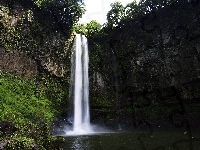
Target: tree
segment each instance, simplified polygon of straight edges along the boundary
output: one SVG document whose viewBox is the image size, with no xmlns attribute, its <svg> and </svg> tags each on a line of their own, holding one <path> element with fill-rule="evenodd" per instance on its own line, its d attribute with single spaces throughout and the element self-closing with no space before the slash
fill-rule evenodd
<svg viewBox="0 0 200 150">
<path fill-rule="evenodd" d="M 111 5 L 111 9 L 112 10 L 108 11 L 107 16 L 107 20 L 109 25 L 113 26 L 117 26 L 120 21 L 124 18 L 125 14 L 125 9 L 121 3 L 122 2 L 114 2 L 116 3 L 112 3 Z"/>
<path fill-rule="evenodd" d="M 90 36 L 95 35 L 101 30 L 101 26 L 100 23 L 96 22 L 98 21 L 93 20 L 92 21 L 86 24 L 87 35 Z"/>
<path fill-rule="evenodd" d="M 125 17 L 128 18 L 132 18 L 133 19 L 136 15 L 137 17 L 138 10 L 138 6 L 136 2 L 137 1 L 134 1 L 130 3 L 125 6 Z"/>
<path fill-rule="evenodd" d="M 86 37 L 91 37 L 96 35 L 101 29 L 101 24 L 96 21 L 97 20 L 92 20 L 91 22 L 84 24 L 80 23 L 75 25 L 74 28 L 75 32 L 81 34 L 88 36 Z"/>
<path fill-rule="evenodd" d="M 60 1 L 54 0 L 25 0 L 27 1 L 21 0 L 1 0 L 0 5 L 8 7 L 11 12 L 15 10 L 18 6 L 22 7 L 25 10 L 29 10 L 32 12 L 34 20 L 38 21 L 44 25 L 58 30 L 62 30 L 62 32 L 66 32 L 66 31 L 71 29 L 74 24 L 78 22 L 79 19 L 85 11 L 84 6 L 84 4 L 82 0 L 58 0 Z"/>
</svg>

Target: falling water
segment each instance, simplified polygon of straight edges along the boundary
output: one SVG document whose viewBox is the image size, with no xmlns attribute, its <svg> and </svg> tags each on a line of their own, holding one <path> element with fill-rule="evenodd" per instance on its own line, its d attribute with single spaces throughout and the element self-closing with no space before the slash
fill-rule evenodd
<svg viewBox="0 0 200 150">
<path fill-rule="evenodd" d="M 88 53 L 87 38 L 83 35 L 77 34 L 75 40 L 75 50 L 72 57 L 71 64 L 72 62 L 71 78 L 73 95 L 74 106 L 73 123 L 73 130 L 68 134 L 84 134 L 92 132 L 91 130 L 90 123 L 89 103 L 89 90 L 88 71 L 88 61 L 89 61 L 88 57 Z"/>
</svg>

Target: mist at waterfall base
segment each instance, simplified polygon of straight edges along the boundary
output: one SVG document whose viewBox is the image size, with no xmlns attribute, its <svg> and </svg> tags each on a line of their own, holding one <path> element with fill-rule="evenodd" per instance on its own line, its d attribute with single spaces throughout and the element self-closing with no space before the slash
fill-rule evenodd
<svg viewBox="0 0 200 150">
<path fill-rule="evenodd" d="M 88 68 L 88 64 L 89 60 L 88 55 L 88 47 L 87 38 L 83 35 L 77 34 L 74 41 L 73 48 L 73 53 L 71 59 L 71 79 L 70 96 L 70 100 L 72 100 L 72 105 L 69 114 L 68 122 L 72 122 L 72 126 L 67 126 L 66 124 L 66 128 L 65 131 L 66 135 L 84 135 L 101 133 L 110 132 L 108 129 L 105 129 L 96 125 L 91 125 L 90 120 L 89 99 L 89 85 Z"/>
</svg>

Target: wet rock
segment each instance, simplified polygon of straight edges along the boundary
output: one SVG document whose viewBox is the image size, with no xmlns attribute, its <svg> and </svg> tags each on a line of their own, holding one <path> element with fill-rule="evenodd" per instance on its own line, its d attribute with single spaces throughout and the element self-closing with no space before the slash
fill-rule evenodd
<svg viewBox="0 0 200 150">
<path fill-rule="evenodd" d="M 10 135 L 14 133 L 17 129 L 14 125 L 15 124 L 13 124 L 9 122 L 0 122 L 0 135 Z"/>
<path fill-rule="evenodd" d="M 0 149 L 3 149 L 1 150 L 5 149 L 6 145 L 7 147 L 8 141 L 7 140 L 4 140 L 0 141 Z"/>
</svg>

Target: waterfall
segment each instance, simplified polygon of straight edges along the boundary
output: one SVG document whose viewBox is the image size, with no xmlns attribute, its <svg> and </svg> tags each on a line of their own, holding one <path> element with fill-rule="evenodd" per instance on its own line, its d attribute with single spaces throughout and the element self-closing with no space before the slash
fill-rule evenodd
<svg viewBox="0 0 200 150">
<path fill-rule="evenodd" d="M 70 97 L 73 98 L 73 109 L 74 107 L 73 114 L 73 128 L 72 133 L 75 134 L 83 134 L 91 132 L 90 121 L 89 102 L 89 88 L 88 69 L 88 64 L 89 60 L 88 55 L 88 47 L 87 38 L 83 35 L 77 34 L 75 38 L 74 49 L 71 59 L 72 66 L 71 67 L 71 85 L 72 83 L 71 90 L 71 94 L 74 94 Z"/>
</svg>

